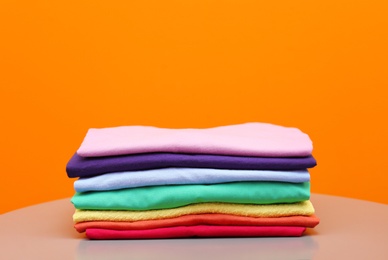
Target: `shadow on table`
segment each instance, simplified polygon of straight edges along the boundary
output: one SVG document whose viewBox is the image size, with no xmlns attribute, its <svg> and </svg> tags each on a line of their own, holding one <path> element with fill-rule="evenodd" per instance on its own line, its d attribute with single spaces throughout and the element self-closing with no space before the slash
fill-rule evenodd
<svg viewBox="0 0 388 260">
<path fill-rule="evenodd" d="M 77 260 L 84 260 L 115 259 L 156 259 L 160 260 L 185 259 L 235 259 L 239 260 L 252 259 L 296 259 L 300 260 L 309 259 L 313 259 L 314 254 L 318 249 L 318 243 L 309 235 L 301 237 L 252 238 L 211 238 L 165 239 L 143 240 L 81 240 L 77 250 Z"/>
</svg>

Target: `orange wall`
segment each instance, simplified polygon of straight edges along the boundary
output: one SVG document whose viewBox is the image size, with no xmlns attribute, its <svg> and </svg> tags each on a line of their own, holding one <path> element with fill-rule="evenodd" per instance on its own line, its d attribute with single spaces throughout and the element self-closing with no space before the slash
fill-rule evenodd
<svg viewBox="0 0 388 260">
<path fill-rule="evenodd" d="M 138 124 L 165 127 L 206 127 L 252 121 L 260 121 L 297 127 L 308 133 L 314 142 L 314 154 L 319 164 L 312 172 L 312 192 L 330 194 L 388 203 L 387 137 L 388 39 L 388 5 L 386 0 L 356 1 L 352 0 L 296 1 L 201 0 L 127 1 L 4 1 L 0 3 L 1 38 L 0 43 L 1 129 L 1 198 L 0 211 L 4 212 L 37 203 L 71 196 L 73 192 L 72 181 L 65 174 L 65 165 L 80 144 L 88 128 Z"/>
</svg>

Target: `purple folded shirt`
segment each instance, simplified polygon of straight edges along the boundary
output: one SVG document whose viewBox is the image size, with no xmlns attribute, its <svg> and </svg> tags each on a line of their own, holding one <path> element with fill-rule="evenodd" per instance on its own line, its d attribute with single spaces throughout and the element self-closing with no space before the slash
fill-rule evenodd
<svg viewBox="0 0 388 260">
<path fill-rule="evenodd" d="M 196 154 L 166 153 L 145 153 L 143 154 L 138 154 L 104 157 L 92 157 L 87 158 L 74 154 L 66 166 L 67 173 L 69 178 L 82 177 L 90 177 L 112 172 L 133 171 L 172 167 L 203 168 L 230 169 L 253 170 L 298 170 L 315 167 L 316 161 L 312 156 L 302 157 L 252 157 L 236 156 L 218 155 Z"/>
</svg>

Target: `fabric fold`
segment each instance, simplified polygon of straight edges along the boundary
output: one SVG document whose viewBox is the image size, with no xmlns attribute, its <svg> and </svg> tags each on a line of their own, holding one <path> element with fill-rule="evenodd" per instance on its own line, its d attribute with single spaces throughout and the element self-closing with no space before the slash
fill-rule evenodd
<svg viewBox="0 0 388 260">
<path fill-rule="evenodd" d="M 251 181 L 266 181 L 289 182 L 298 183 L 307 182 L 311 179 L 308 170 L 290 171 L 276 171 L 254 170 L 236 170 L 218 169 L 178 168 L 165 168 L 163 169 L 157 169 L 141 171 L 111 173 L 88 178 L 81 178 L 74 182 L 74 189 L 79 192 L 113 190 L 149 186 L 172 185 L 203 184 L 210 184 L 236 182 Z"/>
<path fill-rule="evenodd" d="M 235 169 L 240 170 L 301 170 L 316 166 L 316 161 L 312 156 L 300 157 L 257 157 L 239 156 L 221 155 L 199 154 L 169 153 L 150 153 L 136 154 L 102 157 L 82 157 L 75 153 L 69 161 L 66 167 L 66 171 L 69 178 L 82 177 L 89 177 L 113 172 L 132 171 L 136 171 L 172 167 L 195 168 Z"/>
<path fill-rule="evenodd" d="M 296 226 L 312 228 L 316 226 L 319 222 L 319 220 L 315 215 L 309 216 L 299 216 L 277 217 L 273 218 L 265 217 L 260 218 L 240 216 L 224 214 L 198 214 L 194 215 L 186 215 L 173 218 L 152 220 L 130 222 L 112 221 L 91 221 L 76 223 L 73 227 L 80 233 L 85 232 L 86 229 L 95 228 L 100 229 L 123 230 L 137 230 L 161 228 L 179 226 L 211 225 L 232 226 Z"/>
<path fill-rule="evenodd" d="M 310 199 L 310 182 L 298 183 L 276 182 L 233 182 L 227 183 L 204 185 L 170 185 L 133 188 L 109 191 L 94 191 L 82 193 L 76 193 L 71 200 L 74 205 L 77 209 L 102 210 L 146 210 L 174 208 L 196 203 L 217 202 L 231 203 L 256 204 L 293 203 Z"/>
<path fill-rule="evenodd" d="M 299 215 L 300 216 L 310 216 L 314 214 L 314 208 L 310 201 L 302 201 L 304 202 L 285 204 L 275 204 L 261 205 L 243 204 L 221 203 L 203 203 L 193 204 L 176 208 L 155 210 L 137 211 L 124 210 L 126 211 L 104 210 L 81 210 L 77 209 L 73 215 L 73 219 L 74 223 L 89 221 L 134 221 L 149 220 L 173 218 L 176 217 L 193 214 L 207 214 L 211 213 L 253 217 L 282 217 Z"/>
<path fill-rule="evenodd" d="M 80 147 L 77 152 L 79 156 L 88 157 L 113 156 L 127 154 L 158 152 L 187 153 L 202 154 L 217 154 L 247 156 L 282 157 L 307 156 L 311 155 L 312 149 L 312 143 L 308 135 L 296 128 L 286 127 L 265 123 L 246 123 L 243 124 L 224 126 L 202 129 L 170 129 L 147 126 L 126 126 L 106 128 L 93 128 L 89 129 Z"/>
<path fill-rule="evenodd" d="M 195 237 L 258 237 L 289 236 L 293 237 L 302 235 L 306 228 L 302 227 L 276 226 L 214 226 L 199 225 L 197 226 L 185 226 L 140 230 L 125 230 L 93 229 L 86 229 L 86 236 L 91 239 L 151 239 L 172 238 Z"/>
</svg>

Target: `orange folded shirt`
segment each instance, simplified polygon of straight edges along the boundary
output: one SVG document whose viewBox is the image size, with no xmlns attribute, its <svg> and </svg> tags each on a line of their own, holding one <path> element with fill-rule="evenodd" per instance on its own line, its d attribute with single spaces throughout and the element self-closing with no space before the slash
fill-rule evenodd
<svg viewBox="0 0 388 260">
<path fill-rule="evenodd" d="M 161 228 L 168 227 L 183 226 L 206 225 L 238 226 L 295 226 L 312 228 L 319 224 L 319 220 L 315 215 L 309 216 L 292 216 L 286 217 L 266 218 L 264 217 L 260 218 L 240 216 L 225 214 L 198 214 L 194 215 L 186 215 L 174 218 L 140 221 L 131 222 L 95 221 L 80 222 L 73 225 L 78 232 L 83 232 L 87 229 L 95 228 L 100 229 L 123 230 L 137 230 Z"/>
</svg>

